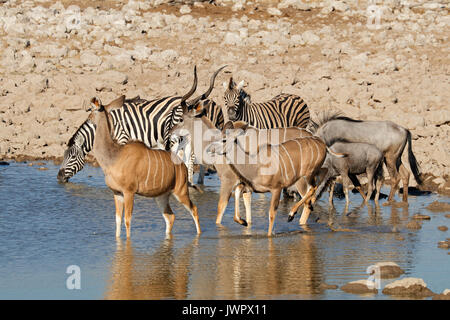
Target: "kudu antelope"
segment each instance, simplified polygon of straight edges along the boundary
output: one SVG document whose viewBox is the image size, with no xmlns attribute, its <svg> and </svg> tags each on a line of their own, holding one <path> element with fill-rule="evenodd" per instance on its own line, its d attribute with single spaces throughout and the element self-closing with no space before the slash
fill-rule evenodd
<svg viewBox="0 0 450 320">
<path fill-rule="evenodd" d="M 418 164 L 412 150 L 411 134 L 409 130 L 390 121 L 367 121 L 357 120 L 345 117 L 338 113 L 323 113 L 317 122 L 311 122 L 313 134 L 323 139 L 328 146 L 332 145 L 334 141 L 341 139 L 351 142 L 367 143 L 376 146 L 383 154 L 385 163 L 388 170 L 391 181 L 391 190 L 388 198 L 388 202 L 392 201 L 397 190 L 398 185 L 401 177 L 403 184 L 403 201 L 407 203 L 409 179 L 410 174 L 403 164 L 401 158 L 406 145 L 408 145 L 408 159 L 410 167 L 415 179 L 418 184 L 422 183 Z"/>
<path fill-rule="evenodd" d="M 106 185 L 113 191 L 116 211 L 116 237 L 120 237 L 120 232 L 123 210 L 125 214 L 125 222 L 127 238 L 131 237 L 130 232 L 134 198 L 135 194 L 155 198 L 166 223 L 166 235 L 171 232 L 175 218 L 169 204 L 169 198 L 172 194 L 192 214 L 198 235 L 201 231 L 198 218 L 197 207 L 190 201 L 187 177 L 187 169 L 183 162 L 169 151 L 152 149 L 148 148 L 141 142 L 133 141 L 121 146 L 111 138 L 111 121 L 108 113 L 116 108 L 120 108 L 123 104 L 125 96 L 121 96 L 107 105 L 103 106 L 98 98 L 91 99 L 91 116 L 96 129 L 96 136 L 93 148 L 93 153 L 104 173 Z M 183 104 L 193 92 L 190 92 L 181 99 Z"/>
<path fill-rule="evenodd" d="M 234 221 L 242 225 L 246 225 L 251 222 L 251 190 L 247 188 L 241 183 L 239 178 L 233 171 L 224 158 L 220 159 L 216 158 L 207 160 L 212 161 L 216 169 L 221 182 L 216 222 L 218 224 L 222 222 L 223 215 L 234 188 L 235 188 L 235 210 Z M 207 117 L 206 112 L 209 102 L 204 100 L 197 100 L 195 105 L 183 111 L 183 121 L 173 127 L 174 131 L 181 135 L 188 134 L 192 137 L 194 153 L 199 160 L 208 158 L 204 152 L 210 144 L 217 141 L 221 137 L 221 133 Z M 273 129 L 258 129 L 251 127 L 247 132 L 247 138 L 255 138 L 252 142 L 258 145 L 262 143 L 273 142 L 279 143 L 296 138 L 312 136 L 309 132 L 304 129 L 296 127 Z M 246 212 L 246 220 L 241 218 L 239 212 L 239 201 L 241 192 L 243 196 Z M 306 185 L 303 181 L 301 192 L 302 196 L 306 194 Z M 236 127 L 247 126 L 245 122 L 235 122 Z"/>
<path fill-rule="evenodd" d="M 229 166 L 244 184 L 253 191 L 261 193 L 270 192 L 272 196 L 270 206 L 268 236 L 272 235 L 273 226 L 281 195 L 282 189 L 295 184 L 299 190 L 303 189 L 303 183 L 306 182 L 306 191 L 301 200 L 296 203 L 289 212 L 288 221 L 292 221 L 299 207 L 303 205 L 308 209 L 315 201 L 316 182 L 314 178 L 318 175 L 328 150 L 324 142 L 319 137 L 309 137 L 293 139 L 276 145 L 267 144 L 257 147 L 256 151 L 250 152 L 241 141 L 249 125 L 242 125 L 239 130 L 227 130 L 236 128 L 232 122 L 228 122 L 224 127 L 224 131 L 228 131 L 221 141 L 214 142 L 208 149 L 211 153 L 226 156 L 234 146 L 242 151 L 242 158 L 237 161 L 230 160 Z M 311 210 L 307 210 L 300 218 L 300 224 L 306 224 Z M 334 154 L 340 157 L 345 155 Z"/>
</svg>

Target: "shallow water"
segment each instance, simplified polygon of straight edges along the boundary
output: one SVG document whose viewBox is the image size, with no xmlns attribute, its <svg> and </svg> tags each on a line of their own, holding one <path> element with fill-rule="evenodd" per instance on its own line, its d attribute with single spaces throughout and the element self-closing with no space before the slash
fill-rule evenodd
<svg viewBox="0 0 450 320">
<path fill-rule="evenodd" d="M 449 198 L 435 194 L 423 196 L 410 196 L 408 208 L 365 206 L 361 206 L 360 194 L 351 194 L 351 203 L 348 212 L 344 212 L 345 199 L 335 199 L 335 209 L 329 209 L 326 193 L 318 203 L 310 218 L 308 231 L 298 226 L 299 214 L 292 223 L 287 223 L 287 213 L 294 202 L 284 201 L 280 204 L 274 227 L 276 236 L 267 238 L 269 193 L 264 196 L 254 194 L 252 200 L 253 226 L 244 228 L 233 221 L 234 199 L 231 199 L 220 227 L 215 224 L 219 182 L 216 175 L 206 176 L 204 193 L 192 192 L 192 199 L 199 209 L 200 222 L 203 233 L 197 237 L 192 217 L 172 198 L 171 204 L 176 216 L 172 239 L 165 239 L 165 224 L 154 200 L 137 196 L 135 202 L 130 241 L 126 241 L 124 228 L 120 242 L 115 239 L 114 203 L 112 193 L 106 186 L 101 169 L 88 166 L 65 184 L 59 184 L 56 179 L 58 167 L 46 162 L 47 170 L 37 170 L 37 166 L 11 162 L 9 166 L 0 166 L 0 299 L 303 299 L 391 299 L 380 292 L 376 295 L 352 295 L 339 290 L 324 290 L 320 285 L 326 283 L 341 286 L 350 281 L 368 278 L 367 267 L 377 262 L 394 261 L 407 272 L 402 277 L 422 277 L 433 292 L 439 293 L 450 286 L 450 257 L 447 250 L 438 248 L 436 243 L 449 237 L 448 232 L 437 231 L 437 226 L 450 224 L 444 213 L 429 212 L 424 208 L 435 200 L 449 202 Z M 80 289 L 68 290 L 66 283 L 71 274 L 65 272 L 71 264 L 80 267 Z M 421 230 L 409 230 L 404 226 L 415 213 L 428 214 L 432 220 L 423 222 Z M 329 223 L 336 229 L 345 231 L 332 232 Z M 241 202 L 241 215 L 246 215 Z M 392 280 L 383 280 L 382 286 Z"/>
</svg>

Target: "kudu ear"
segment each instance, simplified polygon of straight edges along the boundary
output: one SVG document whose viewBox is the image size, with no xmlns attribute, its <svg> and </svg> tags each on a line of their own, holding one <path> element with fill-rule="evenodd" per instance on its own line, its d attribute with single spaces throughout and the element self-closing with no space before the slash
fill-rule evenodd
<svg viewBox="0 0 450 320">
<path fill-rule="evenodd" d="M 223 131 L 230 129 L 234 129 L 234 125 L 232 121 L 228 121 L 223 127 Z"/>
<path fill-rule="evenodd" d="M 111 112 L 111 111 L 119 108 L 122 107 L 125 101 L 125 95 L 122 95 L 122 96 L 114 100 L 104 107 L 107 112 Z"/>
<path fill-rule="evenodd" d="M 247 130 L 249 126 L 247 122 L 243 121 L 238 121 L 234 122 L 234 128 L 237 129 Z"/>
<path fill-rule="evenodd" d="M 97 97 L 92 97 L 90 101 L 90 108 L 86 110 L 88 111 L 95 110 L 99 110 L 102 105 L 101 100 Z"/>
</svg>

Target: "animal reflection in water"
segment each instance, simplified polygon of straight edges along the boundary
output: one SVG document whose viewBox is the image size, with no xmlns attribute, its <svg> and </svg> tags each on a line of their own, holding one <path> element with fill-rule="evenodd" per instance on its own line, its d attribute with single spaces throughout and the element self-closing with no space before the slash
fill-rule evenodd
<svg viewBox="0 0 450 320">
<path fill-rule="evenodd" d="M 151 254 L 140 252 L 134 248 L 130 239 L 125 243 L 119 240 L 117 250 L 111 266 L 111 276 L 105 295 L 106 299 L 209 299 L 213 297 L 221 299 L 260 298 L 283 295 L 303 295 L 320 294 L 323 272 L 315 243 L 314 234 L 304 234 L 292 236 L 288 235 L 290 241 L 285 241 L 281 238 L 265 238 L 238 236 L 234 237 L 225 232 L 213 241 L 203 241 L 198 237 L 180 248 L 176 246 L 173 237 L 163 240 L 159 248 Z"/>
</svg>

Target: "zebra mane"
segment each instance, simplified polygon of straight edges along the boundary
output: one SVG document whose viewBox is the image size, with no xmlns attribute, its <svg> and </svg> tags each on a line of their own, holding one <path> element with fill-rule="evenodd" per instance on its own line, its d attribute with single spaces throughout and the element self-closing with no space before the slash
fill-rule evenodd
<svg viewBox="0 0 450 320">
<path fill-rule="evenodd" d="M 244 102 L 248 104 L 251 104 L 251 97 L 247 92 L 242 89 L 240 89 L 239 94 L 240 99 L 243 103 Z"/>
<path fill-rule="evenodd" d="M 333 120 L 343 120 L 353 122 L 362 122 L 362 120 L 353 119 L 345 116 L 343 114 L 341 111 L 332 111 L 328 110 L 323 112 L 319 114 L 316 121 L 314 121 L 310 119 L 309 127 L 309 131 L 314 134 L 318 129 L 318 128 L 322 126 L 326 123 Z"/>
<path fill-rule="evenodd" d="M 67 145 L 70 147 L 74 145 L 75 143 L 76 138 L 79 136 L 81 130 L 84 126 L 88 126 L 91 121 L 90 118 L 87 118 L 83 123 L 76 131 L 69 140 Z"/>
</svg>

